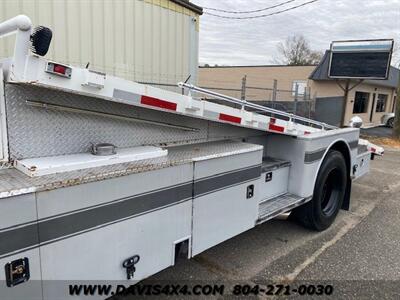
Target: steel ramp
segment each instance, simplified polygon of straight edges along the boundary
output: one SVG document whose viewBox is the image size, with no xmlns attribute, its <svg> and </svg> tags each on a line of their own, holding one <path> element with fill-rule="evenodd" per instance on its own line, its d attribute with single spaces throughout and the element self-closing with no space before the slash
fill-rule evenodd
<svg viewBox="0 0 400 300">
<path fill-rule="evenodd" d="M 288 134 L 296 136 L 301 135 L 308 135 L 312 133 L 329 130 L 338 129 L 336 126 L 332 126 L 328 124 L 283 111 L 271 108 L 248 101 L 235 98 L 189 84 L 181 82 L 177 86 L 187 90 L 212 97 L 235 105 L 241 107 L 241 110 L 237 111 L 240 115 L 233 116 L 222 114 L 231 118 L 223 120 L 230 122 L 235 119 L 240 126 L 246 125 L 252 127 L 259 127 L 260 123 L 268 123 L 267 131 L 284 134 Z"/>
<path fill-rule="evenodd" d="M 301 197 L 288 193 L 284 194 L 260 203 L 259 208 L 259 216 L 256 224 L 261 224 L 281 214 L 289 211 L 311 200 L 311 198 L 307 198 Z"/>
</svg>

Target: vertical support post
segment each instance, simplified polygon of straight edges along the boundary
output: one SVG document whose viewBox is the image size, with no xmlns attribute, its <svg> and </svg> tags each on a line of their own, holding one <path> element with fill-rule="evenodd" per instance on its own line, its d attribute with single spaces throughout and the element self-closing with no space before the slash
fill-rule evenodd
<svg viewBox="0 0 400 300">
<path fill-rule="evenodd" d="M 277 88 L 278 82 L 275 78 L 273 82 L 273 87 L 272 102 L 272 108 L 275 109 L 275 103 L 277 100 Z"/>
<path fill-rule="evenodd" d="M 245 100 L 246 98 L 246 89 L 247 75 L 245 75 L 242 79 L 241 97 L 241 100 Z"/>
<path fill-rule="evenodd" d="M 395 120 L 393 133 L 395 137 L 399 138 L 400 136 L 400 75 L 399 78 L 397 89 L 396 101 L 395 116 Z M 400 69 L 400 65 L 399 63 L 399 67 Z"/>
<path fill-rule="evenodd" d="M 30 48 L 30 40 L 32 25 L 31 20 L 27 16 L 19 15 L 15 17 L 4 22 L 0 23 L 0 38 L 12 33 L 16 33 L 16 38 L 14 51 L 14 55 L 11 67 L 12 71 L 9 76 L 16 80 L 21 80 L 24 74 L 27 58 L 29 54 Z"/>
<path fill-rule="evenodd" d="M 310 113 L 309 107 L 308 94 L 308 88 L 307 85 L 304 89 L 304 92 L 302 96 L 303 106 L 307 106 L 305 107 L 303 107 L 304 115 L 305 117 L 309 115 Z"/>
<path fill-rule="evenodd" d="M 348 79 L 347 78 L 346 83 L 344 90 L 344 103 L 342 108 L 341 121 L 340 127 L 344 127 L 345 125 L 345 116 L 347 105 L 349 92 L 350 90 L 350 79 Z"/>
<path fill-rule="evenodd" d="M 307 101 L 311 100 L 311 87 L 305 87 L 304 94 L 304 101 Z"/>
<path fill-rule="evenodd" d="M 7 127 L 5 113 L 5 103 L 4 94 L 3 71 L 1 67 L 0 70 L 0 161 L 4 160 L 2 159 L 8 159 L 8 157 L 6 158 L 5 151 L 7 143 L 7 139 L 6 136 L 7 132 L 6 129 Z M 1 168 L 1 163 L 0 165 L 0 170 Z"/>
<path fill-rule="evenodd" d="M 298 115 L 297 114 L 298 98 L 299 94 L 299 86 L 296 82 L 295 89 L 294 104 L 294 114 Z"/>
<path fill-rule="evenodd" d="M 184 83 L 188 83 L 192 76 L 191 73 L 187 78 Z M 186 88 L 182 87 L 182 95 L 185 95 L 185 89 Z M 189 89 L 188 95 L 191 96 L 190 93 L 191 95 L 191 90 Z"/>
<path fill-rule="evenodd" d="M 198 24 L 198 20 L 196 17 L 192 17 L 191 20 L 189 28 L 189 48 L 190 46 L 189 55 L 189 70 L 190 74 L 193 74 L 190 79 L 190 83 L 194 85 L 196 85 L 198 81 L 198 77 L 199 55 L 199 37 Z"/>
<path fill-rule="evenodd" d="M 313 106 L 313 100 L 311 96 L 311 87 L 308 87 L 307 90 L 307 96 L 308 100 L 307 98 L 308 108 L 308 118 L 311 119 L 312 110 Z"/>
</svg>

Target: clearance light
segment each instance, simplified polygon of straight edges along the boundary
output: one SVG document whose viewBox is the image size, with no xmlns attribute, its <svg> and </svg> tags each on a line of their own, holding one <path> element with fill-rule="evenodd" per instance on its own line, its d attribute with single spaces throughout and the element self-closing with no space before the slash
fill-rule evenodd
<svg viewBox="0 0 400 300">
<path fill-rule="evenodd" d="M 51 62 L 48 62 L 46 66 L 46 72 L 49 73 L 64 77 L 69 78 L 71 78 L 72 72 L 72 68 L 68 66 L 63 65 Z"/>
</svg>

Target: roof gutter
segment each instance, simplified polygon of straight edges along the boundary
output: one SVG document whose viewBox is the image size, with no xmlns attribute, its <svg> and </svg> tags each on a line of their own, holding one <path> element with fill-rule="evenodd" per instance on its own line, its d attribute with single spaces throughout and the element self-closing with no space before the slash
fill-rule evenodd
<svg viewBox="0 0 400 300">
<path fill-rule="evenodd" d="M 170 0 L 170 1 L 175 3 L 192 11 L 199 15 L 202 15 L 203 13 L 203 8 L 192 3 L 187 0 Z"/>
</svg>

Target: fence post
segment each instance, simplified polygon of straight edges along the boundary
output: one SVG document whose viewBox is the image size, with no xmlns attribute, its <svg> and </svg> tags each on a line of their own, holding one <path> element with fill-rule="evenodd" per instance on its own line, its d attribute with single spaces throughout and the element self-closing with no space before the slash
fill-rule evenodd
<svg viewBox="0 0 400 300">
<path fill-rule="evenodd" d="M 305 114 L 309 116 L 307 117 L 310 118 L 311 114 L 311 88 L 309 87 L 305 87 L 304 92 L 303 98 L 304 100 L 304 104 L 308 107 L 305 109 Z M 306 109 L 308 110 L 307 112 Z"/>
<path fill-rule="evenodd" d="M 247 75 L 245 75 L 242 80 L 241 98 L 241 100 L 245 100 L 246 98 L 246 87 Z"/>
<path fill-rule="evenodd" d="M 312 100 L 312 112 L 314 113 L 313 118 L 317 118 L 318 120 L 318 116 L 316 114 L 316 106 L 318 99 L 318 93 L 316 92 L 314 92 Z"/>
<path fill-rule="evenodd" d="M 297 114 L 298 99 L 299 87 L 299 86 L 296 82 L 295 89 L 294 105 L 294 114 Z"/>
<path fill-rule="evenodd" d="M 273 87 L 272 102 L 272 108 L 274 109 L 275 107 L 275 103 L 277 99 L 277 88 L 278 82 L 275 78 L 273 82 Z"/>
</svg>

